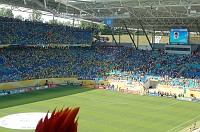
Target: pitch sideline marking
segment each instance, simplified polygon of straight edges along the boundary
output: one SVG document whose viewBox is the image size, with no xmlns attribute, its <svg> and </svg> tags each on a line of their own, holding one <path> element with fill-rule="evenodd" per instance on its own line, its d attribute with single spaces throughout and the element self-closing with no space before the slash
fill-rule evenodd
<svg viewBox="0 0 200 132">
<path fill-rule="evenodd" d="M 185 124 L 194 120 L 195 120 L 195 119 L 200 117 L 200 115 L 199 115 L 195 117 L 177 126 L 165 132 L 170 132 L 176 129 Z"/>
<path fill-rule="evenodd" d="M 173 105 L 173 104 L 179 103 L 179 102 L 175 102 L 167 105 L 161 106 L 160 108 L 157 109 L 161 109 L 162 107 L 167 107 L 167 106 Z M 106 95 L 115 95 L 116 96 L 115 93 L 113 94 L 110 93 L 110 92 L 106 92 Z M 131 98 L 134 98 L 135 99 L 135 98 L 139 98 L 135 96 L 132 96 Z M 141 98 L 139 100 L 144 100 L 145 101 L 149 99 L 141 99 Z M 123 97 L 129 98 L 129 96 L 127 97 L 127 96 L 123 96 Z M 173 98 L 167 98 L 171 100 L 173 100 Z M 129 94 L 130 95 L 129 93 L 125 93 L 125 92 L 123 94 Z M 148 97 L 153 97 L 153 96 L 148 96 Z M 121 95 L 117 95 L 117 96 L 121 96 Z M 114 91 L 111 90 L 112 92 Z M 168 101 L 165 101 L 168 102 Z M 116 91 L 115 91 L 116 92 Z M 109 93 L 109 94 L 108 93 Z M 133 94 L 134 95 L 134 94 Z"/>
<path fill-rule="evenodd" d="M 166 105 L 163 106 L 157 109 L 162 109 L 166 107 L 174 105 L 179 103 L 180 102 L 176 102 Z"/>
<path fill-rule="evenodd" d="M 128 103 L 120 102 L 121 103 L 116 102 L 118 103 L 114 102 L 112 102 L 108 101 L 110 102 L 106 101 L 108 102 L 103 101 L 103 103 L 108 104 L 124 104 L 134 106 L 144 107 L 152 109 L 158 109 L 156 110 L 162 109 L 175 104 L 178 104 L 180 102 L 176 102 L 162 106 L 158 108 L 151 107 L 138 105 L 133 105 L 132 103 L 132 105 Z M 111 90 L 112 92 L 108 91 L 110 92 L 106 91 L 106 95 L 113 95 L 117 96 L 114 94 L 116 93 L 113 94 L 113 91 Z M 97 100 L 98 99 L 92 98 L 93 101 L 98 102 L 102 102 Z M 91 99 L 91 97 L 87 97 L 79 96 L 80 97 L 87 98 Z M 144 100 L 144 101 L 149 99 L 138 99 L 140 100 Z M 138 98 L 133 96 L 132 96 L 131 98 Z M 126 96 L 123 97 L 130 98 L 128 95 L 128 97 Z M 126 94 L 128 93 L 123 93 Z M 168 98 L 171 99 L 173 98 Z M 117 92 L 115 91 L 114 92 Z"/>
<path fill-rule="evenodd" d="M 119 104 L 123 105 L 126 105 L 139 107 L 143 107 L 151 109 L 156 109 L 154 110 L 159 109 L 161 108 L 157 108 L 145 106 L 132 104 L 128 103 L 120 102 L 121 103 L 117 102 L 112 102 L 114 101 L 110 102 L 112 101 L 107 101 L 101 100 L 103 101 L 97 101 L 101 99 L 97 99 L 89 97 L 78 96 L 74 96 L 77 97 L 90 99 L 95 102 L 100 102 L 106 104 L 113 104 L 113 105 L 117 104 L 121 105 Z"/>
</svg>

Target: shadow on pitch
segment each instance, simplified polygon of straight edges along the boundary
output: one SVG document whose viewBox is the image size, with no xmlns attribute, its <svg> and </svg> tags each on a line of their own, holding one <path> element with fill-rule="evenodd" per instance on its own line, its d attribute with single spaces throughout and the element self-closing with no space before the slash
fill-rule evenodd
<svg viewBox="0 0 200 132">
<path fill-rule="evenodd" d="M 96 89 L 92 88 L 89 88 L 73 86 L 61 86 L 63 87 L 59 87 L 46 89 L 34 91 L 32 91 L 24 93 L 13 94 L 4 96 L 0 96 L 0 109 L 4 108 L 11 107 L 19 105 L 41 101 L 55 98 L 65 96 L 71 95 L 75 94 L 89 91 L 94 90 Z"/>
</svg>

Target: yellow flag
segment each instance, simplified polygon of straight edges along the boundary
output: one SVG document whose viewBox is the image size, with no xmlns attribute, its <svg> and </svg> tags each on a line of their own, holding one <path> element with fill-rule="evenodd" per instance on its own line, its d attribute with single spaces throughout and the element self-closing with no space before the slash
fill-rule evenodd
<svg viewBox="0 0 200 132">
<path fill-rule="evenodd" d="M 104 29 L 104 21 L 102 21 L 99 26 L 100 29 Z"/>
</svg>

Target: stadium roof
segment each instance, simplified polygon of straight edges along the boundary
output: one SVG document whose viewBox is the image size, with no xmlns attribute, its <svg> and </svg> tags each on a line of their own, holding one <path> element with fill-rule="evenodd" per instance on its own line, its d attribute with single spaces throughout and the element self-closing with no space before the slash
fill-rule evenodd
<svg viewBox="0 0 200 132">
<path fill-rule="evenodd" d="M 137 23 L 140 21 L 146 30 L 150 30 L 154 29 L 159 31 L 166 30 L 168 31 L 171 28 L 187 28 L 191 31 L 197 32 L 200 31 L 200 0 L 1 0 L 0 3 L 13 5 L 14 8 L 18 8 L 15 6 L 29 8 L 51 12 L 56 16 L 63 17 L 72 17 L 85 19 L 94 21 L 98 22 L 102 19 L 114 19 L 114 26 L 118 27 L 123 26 L 123 20 L 126 24 L 129 27 L 137 29 L 140 25 Z"/>
</svg>

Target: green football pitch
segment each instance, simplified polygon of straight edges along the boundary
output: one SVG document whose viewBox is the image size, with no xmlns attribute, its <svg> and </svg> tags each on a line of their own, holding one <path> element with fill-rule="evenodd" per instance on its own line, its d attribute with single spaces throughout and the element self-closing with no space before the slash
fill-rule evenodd
<svg viewBox="0 0 200 132">
<path fill-rule="evenodd" d="M 64 87 L 59 87 L 55 88 L 36 91 L 5 96 L 0 96 L 0 118 L 9 115 L 18 113 L 33 112 L 45 112 L 45 113 L 49 110 L 51 113 L 56 106 L 58 110 L 59 109 L 70 106 L 72 108 L 77 107 L 81 107 L 77 117 L 79 117 L 78 124 L 78 131 L 81 132 L 148 132 L 170 132 L 179 131 L 191 125 L 195 121 L 200 121 L 200 104 L 191 102 L 181 101 L 169 98 L 156 97 L 152 96 L 144 96 L 136 95 L 114 91 L 104 90 L 89 88 L 70 86 L 66 86 Z M 16 130 L 0 127 L 0 132 L 32 132 L 29 130 Z"/>
</svg>

